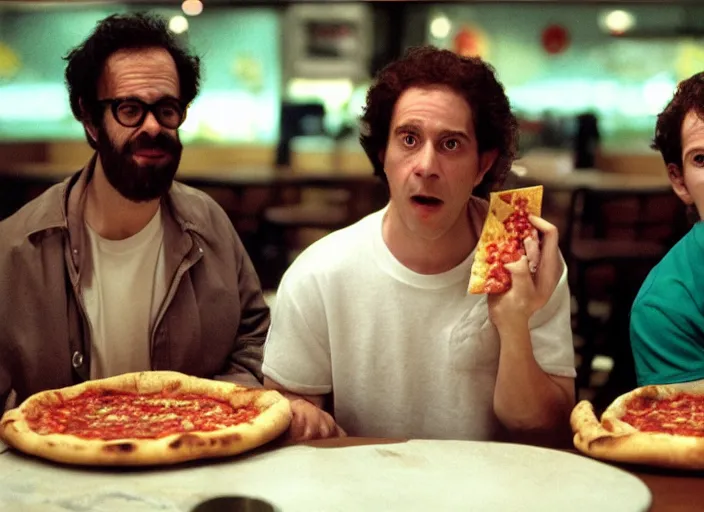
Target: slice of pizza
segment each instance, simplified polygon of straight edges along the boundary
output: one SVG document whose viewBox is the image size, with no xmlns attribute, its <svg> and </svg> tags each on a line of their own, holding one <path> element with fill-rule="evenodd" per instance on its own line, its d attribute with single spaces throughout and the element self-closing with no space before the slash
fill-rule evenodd
<svg viewBox="0 0 704 512">
<path fill-rule="evenodd" d="M 9 445 L 29 454 L 64 463 L 87 465 L 146 465 L 169 464 L 201 458 L 229 456 L 250 450 L 274 439 L 287 429 L 292 415 L 288 400 L 276 391 L 247 388 L 231 383 L 198 378 L 171 371 L 152 371 L 127 374 L 91 381 L 60 389 L 41 392 L 27 398 L 20 406 L 5 413 L 0 421 L 0 438 Z"/>
<path fill-rule="evenodd" d="M 633 463 L 683 469 L 704 469 L 704 380 L 688 383 L 665 385 L 653 385 L 637 388 L 618 397 L 603 413 L 600 422 L 596 417 L 593 406 L 589 401 L 581 400 L 571 412 L 570 423 L 574 434 L 573 443 L 578 450 L 591 457 L 618 462 Z"/>
<path fill-rule="evenodd" d="M 490 293 L 502 293 L 511 288 L 511 275 L 504 265 L 518 260 L 525 252 L 523 241 L 534 233 L 534 228 L 528 219 L 529 215 L 541 216 L 541 212 L 543 189 L 542 185 L 491 193 L 488 212 L 477 247 L 468 288 L 469 293 L 477 294 Z"/>
</svg>

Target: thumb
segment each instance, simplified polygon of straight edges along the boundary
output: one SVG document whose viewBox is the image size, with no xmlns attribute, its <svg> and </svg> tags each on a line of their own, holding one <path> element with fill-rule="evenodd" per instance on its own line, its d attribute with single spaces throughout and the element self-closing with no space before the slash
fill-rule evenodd
<svg viewBox="0 0 704 512">
<path fill-rule="evenodd" d="M 509 270 L 512 276 L 519 276 L 522 274 L 530 274 L 529 266 L 529 262 L 528 258 L 523 254 L 518 260 L 504 264 L 504 267 Z"/>
<path fill-rule="evenodd" d="M 534 288 L 535 286 L 529 267 L 528 258 L 525 256 L 521 256 L 521 258 L 517 261 L 505 264 L 505 268 L 511 273 L 512 283 L 512 287 L 521 288 Z"/>
</svg>

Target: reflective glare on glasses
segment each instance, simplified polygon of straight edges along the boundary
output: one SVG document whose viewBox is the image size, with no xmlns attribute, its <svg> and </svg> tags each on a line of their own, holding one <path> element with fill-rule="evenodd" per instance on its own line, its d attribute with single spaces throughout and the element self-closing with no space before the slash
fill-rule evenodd
<svg viewBox="0 0 704 512">
<path fill-rule="evenodd" d="M 182 124 L 185 118 L 185 110 L 179 101 L 174 98 L 167 97 L 151 104 L 145 102 L 137 98 L 130 97 L 128 98 L 111 98 L 99 100 L 99 103 L 110 105 L 113 116 L 118 123 L 126 127 L 136 127 L 141 125 L 145 120 L 149 112 L 152 112 L 159 124 L 168 129 L 176 129 Z"/>
</svg>

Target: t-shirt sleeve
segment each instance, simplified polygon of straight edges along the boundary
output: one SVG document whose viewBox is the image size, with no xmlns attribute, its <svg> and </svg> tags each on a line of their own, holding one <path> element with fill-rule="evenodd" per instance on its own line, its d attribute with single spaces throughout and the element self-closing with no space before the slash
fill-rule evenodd
<svg viewBox="0 0 704 512">
<path fill-rule="evenodd" d="M 703 317 L 692 294 L 696 290 L 689 287 L 685 278 L 686 270 L 682 268 L 682 276 L 666 275 L 667 269 L 656 268 L 644 284 L 631 310 L 630 329 L 630 340 L 635 363 L 638 385 L 667 384 L 704 379 L 704 333 L 702 329 Z"/>
<path fill-rule="evenodd" d="M 273 380 L 291 392 L 310 395 L 328 394 L 332 389 L 332 377 L 329 339 L 322 298 L 318 284 L 313 275 L 305 272 L 294 262 L 284 276 L 278 289 L 272 315 L 272 321 L 265 344 L 262 370 L 265 376 Z"/>
<path fill-rule="evenodd" d="M 574 349 L 571 325 L 570 294 L 567 278 L 567 269 L 563 262 L 564 270 L 551 297 L 545 305 L 530 318 L 529 325 L 534 356 L 538 364 L 546 373 L 557 376 L 572 378 L 576 377 Z"/>
</svg>

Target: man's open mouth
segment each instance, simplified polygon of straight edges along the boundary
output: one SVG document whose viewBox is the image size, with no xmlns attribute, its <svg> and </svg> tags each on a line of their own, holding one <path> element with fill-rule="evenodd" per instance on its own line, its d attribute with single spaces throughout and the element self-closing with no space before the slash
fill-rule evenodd
<svg viewBox="0 0 704 512">
<path fill-rule="evenodd" d="M 411 198 L 413 202 L 419 205 L 428 206 L 439 206 L 443 204 L 443 201 L 440 199 L 435 197 L 424 195 L 412 195 Z"/>
</svg>

